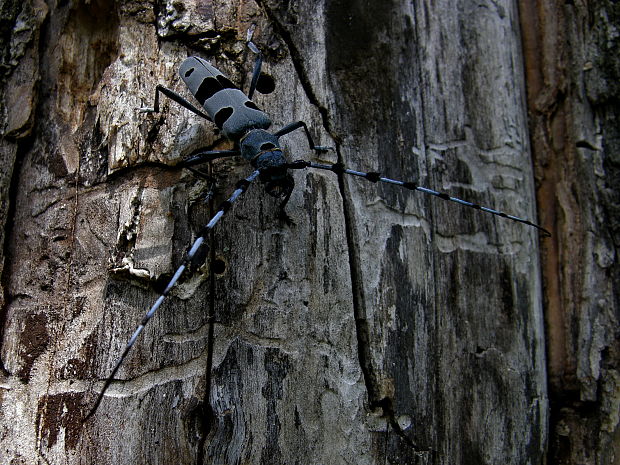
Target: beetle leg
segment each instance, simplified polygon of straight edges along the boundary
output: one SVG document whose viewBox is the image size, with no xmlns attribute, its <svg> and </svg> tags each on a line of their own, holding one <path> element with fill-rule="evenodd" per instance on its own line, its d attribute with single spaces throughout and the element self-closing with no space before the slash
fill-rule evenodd
<svg viewBox="0 0 620 465">
<path fill-rule="evenodd" d="M 248 48 L 254 53 L 256 54 L 256 58 L 253 71 L 250 87 L 247 96 L 251 100 L 254 92 L 255 92 L 258 81 L 260 77 L 262 64 L 262 54 L 256 45 L 252 41 L 252 37 L 255 29 L 255 25 L 252 25 L 247 32 L 247 39 L 246 39 Z"/>
<path fill-rule="evenodd" d="M 301 121 L 299 121 L 292 123 L 288 124 L 273 134 L 278 138 L 282 136 L 290 133 L 300 128 L 304 129 L 309 145 L 310 149 L 314 150 L 317 152 L 326 152 L 334 148 L 327 146 L 317 146 L 315 145 L 311 134 L 305 122 Z"/>
<path fill-rule="evenodd" d="M 187 100 L 179 94 L 161 85 L 157 85 L 155 94 L 154 107 L 148 107 L 138 108 L 139 111 L 149 113 L 159 113 L 159 96 L 160 92 L 169 98 L 185 108 L 191 111 L 197 115 L 211 121 L 213 120 L 206 114 L 200 110 Z"/>
<path fill-rule="evenodd" d="M 184 167 L 187 167 L 208 162 L 220 158 L 226 157 L 237 156 L 241 153 L 237 150 L 209 150 L 199 149 L 195 151 L 182 161 L 180 165 Z"/>
<path fill-rule="evenodd" d="M 214 177 L 197 169 L 190 167 L 184 167 L 187 169 L 195 176 L 198 178 L 205 180 L 211 183 L 215 183 L 216 181 Z"/>
<path fill-rule="evenodd" d="M 182 264 L 180 265 L 162 293 L 142 319 L 140 323 L 127 343 L 123 352 L 104 384 L 92 408 L 85 418 L 86 422 L 90 417 L 94 415 L 106 392 L 114 380 L 114 377 L 126 358 L 129 352 L 144 329 L 171 290 L 175 285 L 196 254 L 204 243 L 207 236 L 210 231 L 230 208 L 240 195 L 244 193 L 248 187 L 259 175 L 259 171 L 257 170 L 246 178 L 241 180 L 237 184 L 236 189 L 232 194 L 229 199 L 221 204 L 217 212 L 211 219 L 202 229 L 200 234 L 186 254 Z"/>
</svg>

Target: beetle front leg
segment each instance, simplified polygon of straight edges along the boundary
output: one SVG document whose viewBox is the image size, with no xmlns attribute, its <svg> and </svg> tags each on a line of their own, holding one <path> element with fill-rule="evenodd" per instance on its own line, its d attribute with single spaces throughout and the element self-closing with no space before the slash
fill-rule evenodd
<svg viewBox="0 0 620 465">
<path fill-rule="evenodd" d="M 161 85 L 157 85 L 155 94 L 154 105 L 153 107 L 146 107 L 138 108 L 139 111 L 147 113 L 157 113 L 160 111 L 159 106 L 159 96 L 160 92 L 183 107 L 191 111 L 197 115 L 210 121 L 213 121 L 208 115 L 201 111 L 191 103 L 179 94 Z"/>
<path fill-rule="evenodd" d="M 273 134 L 278 138 L 282 136 L 290 133 L 300 128 L 304 129 L 308 142 L 310 149 L 320 153 L 322 152 L 326 152 L 333 149 L 333 147 L 325 146 L 317 146 L 315 145 L 311 134 L 305 122 L 301 121 L 299 121 L 292 123 L 288 124 L 275 133 Z"/>
<path fill-rule="evenodd" d="M 253 43 L 252 38 L 255 27 L 255 25 L 252 25 L 247 32 L 247 36 L 246 40 L 248 48 L 254 53 L 256 54 L 256 58 L 254 66 L 253 73 L 251 80 L 250 88 L 247 95 L 251 101 L 253 94 L 256 89 L 257 84 L 260 77 L 262 64 L 262 54 L 258 47 Z"/>
</svg>

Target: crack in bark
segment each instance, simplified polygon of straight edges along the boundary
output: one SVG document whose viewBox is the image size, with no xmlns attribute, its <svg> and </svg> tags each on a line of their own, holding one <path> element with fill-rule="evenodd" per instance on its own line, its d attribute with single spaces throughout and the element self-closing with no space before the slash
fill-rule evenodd
<svg viewBox="0 0 620 465">
<path fill-rule="evenodd" d="M 358 351 L 358 356 L 368 396 L 368 401 L 370 410 L 381 409 L 383 416 L 396 434 L 416 453 L 435 453 L 432 449 L 419 447 L 405 433 L 398 423 L 393 406 L 393 399 L 388 396 L 383 396 L 380 382 L 372 362 L 370 332 L 366 315 L 364 289 L 363 285 L 364 281 L 361 266 L 360 252 L 356 236 L 355 216 L 353 211 L 352 202 L 348 193 L 342 174 L 338 174 L 338 184 L 343 203 L 342 203 L 345 222 L 345 228 L 349 260 L 355 322 Z M 342 157 L 338 143 L 336 149 L 339 162 L 341 162 Z"/>
<path fill-rule="evenodd" d="M 356 332 L 358 343 L 358 355 L 368 394 L 370 408 L 375 408 L 380 401 L 378 384 L 371 361 L 369 345 L 370 334 L 368 327 L 364 305 L 363 284 L 360 261 L 360 256 L 355 237 L 354 215 L 352 211 L 351 202 L 345 187 L 342 175 L 338 173 L 338 186 L 342 201 L 342 207 L 344 218 L 347 247 L 349 258 L 350 271 Z M 268 18 L 274 26 L 275 31 L 281 36 L 289 51 L 294 68 L 306 95 L 311 104 L 315 106 L 321 115 L 324 128 L 336 142 L 335 148 L 338 162 L 342 163 L 343 158 L 338 141 L 340 138 L 333 134 L 329 124 L 328 110 L 320 104 L 302 64 L 303 60 L 297 48 L 293 42 L 291 34 L 277 18 L 273 11 L 261 0 L 256 0 L 258 5 L 265 11 Z"/>
<path fill-rule="evenodd" d="M 6 328 L 8 309 L 14 297 L 9 294 L 9 277 L 12 273 L 9 272 L 13 262 L 13 255 L 11 251 L 9 238 L 15 224 L 15 219 L 17 200 L 21 169 L 25 156 L 17 156 L 22 152 L 18 142 L 15 152 L 14 161 L 10 164 L 13 168 L 7 191 L 7 199 L 6 218 L 3 225 L 4 231 L 4 241 L 2 245 L 2 257 L 4 262 L 0 276 L 0 303 L 2 304 L 0 308 L 0 372 L 7 377 L 12 374 L 7 370 L 1 357 L 2 351 L 2 346 L 5 339 L 4 334 Z M 32 139 L 29 139 L 29 144 L 32 144 Z M 22 151 L 28 153 L 27 148 Z"/>
<path fill-rule="evenodd" d="M 370 335 L 370 331 L 366 316 L 363 274 L 361 270 L 361 255 L 356 233 L 357 229 L 355 219 L 353 204 L 342 174 L 338 174 L 338 185 L 342 202 L 347 248 L 349 259 L 350 273 L 358 353 L 358 357 L 368 397 L 368 403 L 371 410 L 381 408 L 383 416 L 394 431 L 416 453 L 436 453 L 431 449 L 419 448 L 405 433 L 398 423 L 393 407 L 393 399 L 381 395 L 381 386 L 375 369 L 372 363 Z M 334 141 L 338 163 L 343 163 L 340 141 L 343 139 L 335 133 L 330 124 L 328 109 L 319 102 L 303 65 L 303 58 L 293 41 L 291 34 L 279 20 L 273 11 L 265 4 L 264 0 L 256 0 L 257 4 L 263 9 L 278 35 L 282 38 L 289 51 L 292 63 L 302 87 L 310 103 L 317 108 L 322 120 L 323 128 Z"/>
<path fill-rule="evenodd" d="M 302 87 L 310 103 L 316 107 L 322 119 L 323 127 L 337 143 L 340 139 L 333 131 L 331 127 L 327 108 L 321 104 L 313 89 L 309 78 L 302 64 L 304 60 L 301 54 L 293 42 L 291 33 L 286 28 L 278 19 L 276 15 L 269 6 L 267 6 L 264 0 L 255 0 L 259 7 L 265 11 L 267 18 L 273 26 L 275 31 L 283 40 L 290 54 L 292 63 Z"/>
<path fill-rule="evenodd" d="M 54 371 L 54 362 L 56 361 L 59 350 L 59 342 L 63 338 L 59 337 L 65 333 L 66 325 L 68 319 L 67 314 L 69 310 L 71 292 L 72 269 L 76 240 L 76 226 L 79 209 L 80 179 L 80 174 L 81 158 L 78 156 L 78 161 L 73 182 L 74 192 L 74 200 L 71 220 L 70 242 L 67 248 L 68 254 L 66 266 L 66 274 L 64 295 L 61 312 L 59 329 L 54 324 L 50 325 L 51 340 L 54 341 L 51 345 L 50 356 L 47 363 L 48 368 L 45 395 L 40 398 L 40 403 L 44 404 L 42 408 L 39 406 L 38 410 L 42 420 L 38 423 L 36 431 L 36 441 L 38 445 L 37 449 L 41 456 L 45 458 L 44 448 L 46 419 L 50 411 L 50 390 L 53 383 Z M 50 444 L 48 443 L 46 448 L 50 449 Z"/>
<path fill-rule="evenodd" d="M 212 228 L 208 237 L 209 257 L 209 293 L 207 315 L 207 345 L 206 343 L 207 357 L 205 371 L 205 389 L 202 403 L 198 407 L 197 415 L 202 421 L 198 426 L 197 430 L 201 435 L 198 440 L 197 463 L 200 465 L 207 463 L 206 450 L 206 440 L 214 424 L 214 417 L 213 408 L 210 402 L 210 396 L 212 381 L 212 371 L 214 339 L 215 311 L 216 277 L 214 271 L 214 265 L 216 258 L 215 248 L 214 244 L 215 240 L 215 234 Z M 212 217 L 216 210 L 213 195 L 209 199 L 209 217 Z M 208 163 L 207 168 L 207 174 L 212 177 L 213 174 L 212 163 Z"/>
</svg>

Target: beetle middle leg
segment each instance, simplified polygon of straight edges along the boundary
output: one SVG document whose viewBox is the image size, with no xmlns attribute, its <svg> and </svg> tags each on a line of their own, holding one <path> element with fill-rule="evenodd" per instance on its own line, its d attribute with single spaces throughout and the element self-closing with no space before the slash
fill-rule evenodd
<svg viewBox="0 0 620 465">
<path fill-rule="evenodd" d="M 214 160 L 225 157 L 237 156 L 241 153 L 237 150 L 210 150 L 198 149 L 191 154 L 178 165 L 188 170 L 195 176 L 211 183 L 215 185 L 215 178 L 209 174 L 203 172 L 198 169 L 194 168 L 194 166 L 212 162 Z M 213 189 L 211 189 L 207 197 L 210 198 L 213 194 Z"/>
<path fill-rule="evenodd" d="M 192 166 L 212 161 L 216 159 L 227 157 L 236 156 L 240 155 L 239 150 L 210 150 L 198 149 L 191 154 L 181 162 L 180 166 L 187 167 Z"/>
</svg>

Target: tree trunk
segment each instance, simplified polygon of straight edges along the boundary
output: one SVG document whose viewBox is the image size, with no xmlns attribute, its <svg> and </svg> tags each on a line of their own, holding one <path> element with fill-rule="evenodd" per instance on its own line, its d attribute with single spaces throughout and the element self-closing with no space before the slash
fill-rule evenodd
<svg viewBox="0 0 620 465">
<path fill-rule="evenodd" d="M 3 4 L 2 50 L 3 132 L 0 189 L 3 212 L 1 436 L 1 463 L 366 464 L 537 464 L 545 462 L 548 416 L 541 274 L 537 230 L 405 189 L 317 171 L 294 171 L 296 188 L 287 207 L 290 223 L 278 217 L 278 204 L 257 182 L 218 223 L 201 256 L 207 264 L 194 263 L 138 340 L 94 417 L 83 420 L 137 324 L 183 259 L 184 252 L 237 181 L 252 170 L 247 162 L 232 157 L 211 163 L 215 186 L 176 165 L 199 147 L 231 148 L 216 127 L 166 99 L 159 114 L 138 113 L 135 108 L 152 106 L 157 83 L 189 96 L 176 71 L 186 55 L 202 55 L 247 91 L 254 56 L 245 46 L 246 29 L 256 23 L 254 39 L 265 55 L 264 72 L 275 79 L 276 91 L 253 98 L 272 118 L 274 129 L 296 120 L 306 120 L 318 144 L 336 149 L 319 157 L 310 150 L 302 130 L 281 138 L 290 157 L 333 162 L 414 182 L 526 218 L 536 219 L 518 5 L 512 1 L 327 2 L 229 1 L 53 3 L 12 1 Z M 568 223 L 553 223 L 556 242 L 568 231 Z M 561 271 L 572 257 L 561 255 L 554 268 Z"/>
<path fill-rule="evenodd" d="M 618 340 L 620 273 L 617 257 L 620 228 L 620 65 L 618 28 L 620 24 L 620 3 L 603 0 L 584 2 L 547 1 L 542 7 L 537 1 L 522 0 L 520 5 L 523 31 L 531 131 L 535 159 L 541 220 L 553 233 L 553 238 L 543 243 L 543 272 L 545 288 L 549 386 L 551 404 L 549 462 L 557 464 L 620 464 L 620 382 Z"/>
</svg>

